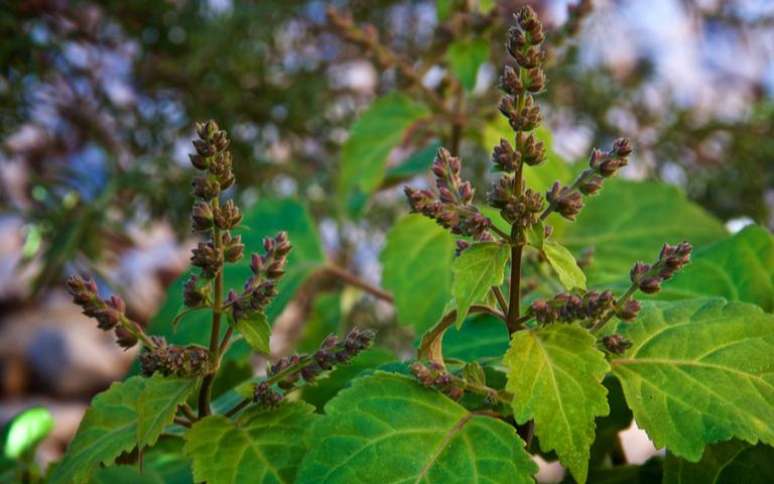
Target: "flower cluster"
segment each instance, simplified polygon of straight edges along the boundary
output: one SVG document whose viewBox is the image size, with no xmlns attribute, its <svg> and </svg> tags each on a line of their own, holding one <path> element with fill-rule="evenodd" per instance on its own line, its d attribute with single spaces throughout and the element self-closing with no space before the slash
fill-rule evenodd
<svg viewBox="0 0 774 484">
<path fill-rule="evenodd" d="M 460 235 L 470 236 L 477 240 L 487 240 L 491 237 L 488 231 L 492 222 L 473 205 L 474 191 L 470 183 L 461 179 L 461 163 L 459 158 L 451 155 L 445 148 L 440 148 L 432 166 L 432 170 L 436 178 L 437 195 L 430 190 L 420 190 L 409 187 L 404 189 L 412 210 L 435 220 L 442 226 L 449 229 L 454 233 Z"/>
<path fill-rule="evenodd" d="M 612 334 L 602 338 L 602 343 L 605 349 L 612 353 L 616 354 L 620 354 L 626 351 L 632 344 L 629 340 L 618 334 Z"/>
<path fill-rule="evenodd" d="M 662 282 L 672 277 L 672 275 L 690 261 L 690 257 L 692 250 L 692 246 L 687 242 L 683 242 L 677 245 L 664 244 L 660 253 L 658 261 L 652 265 L 641 262 L 637 262 L 632 268 L 630 272 L 630 278 L 633 284 L 637 286 L 640 291 L 650 294 L 658 292 L 660 290 Z"/>
<path fill-rule="evenodd" d="M 146 376 L 152 376 L 156 371 L 165 376 L 193 377 L 205 375 L 210 369 L 209 362 L 209 352 L 206 348 L 195 345 L 184 346 L 168 345 L 164 338 L 153 336 L 154 348 L 145 348 L 139 358 L 142 374 Z"/>
<path fill-rule="evenodd" d="M 420 383 L 429 388 L 435 388 L 448 396 L 454 400 L 460 400 L 464 394 L 464 387 L 458 384 L 457 380 L 439 364 L 431 361 L 426 365 L 420 362 L 416 362 L 411 365 L 411 371 Z"/>
<path fill-rule="evenodd" d="M 316 352 L 310 355 L 293 355 L 282 358 L 270 367 L 267 380 L 256 386 L 252 399 L 261 406 L 273 407 L 280 403 L 286 393 L 290 391 L 302 380 L 306 382 L 313 382 L 322 372 L 331 370 L 336 366 L 348 363 L 359 353 L 371 346 L 375 335 L 373 331 L 354 328 L 342 341 L 332 334 L 326 337 Z M 280 388 L 284 393 L 274 388 L 273 384 Z"/>
<path fill-rule="evenodd" d="M 288 255 L 292 248 L 286 232 L 280 232 L 273 238 L 267 238 L 263 239 L 264 255 L 252 254 L 250 267 L 253 274 L 245 283 L 243 292 L 239 295 L 232 290 L 228 296 L 228 303 L 230 304 L 234 320 L 239 320 L 247 313 L 255 311 L 262 311 L 277 293 L 277 283 L 284 274 L 284 269 Z"/>
<path fill-rule="evenodd" d="M 113 295 L 106 299 L 99 298 L 96 282 L 90 278 L 73 275 L 66 282 L 66 286 L 75 303 L 81 307 L 85 315 L 97 320 L 99 328 L 105 331 L 114 330 L 117 338 L 117 342 L 121 347 L 128 349 L 134 346 L 138 340 L 137 333 L 141 331 L 137 323 L 129 319 L 125 313 L 126 308 L 124 302 L 119 296 Z"/>
<path fill-rule="evenodd" d="M 550 300 L 539 299 L 533 302 L 527 313 L 530 317 L 534 317 L 540 324 L 548 324 L 556 322 L 571 322 L 579 320 L 597 319 L 615 307 L 615 298 L 611 291 L 607 290 L 602 292 L 590 291 L 581 296 L 574 294 L 560 293 Z"/>
<path fill-rule="evenodd" d="M 193 181 L 193 193 L 197 200 L 192 209 L 192 227 L 195 232 L 210 232 L 210 239 L 199 243 L 192 252 L 191 263 L 201 269 L 201 278 L 212 279 L 220 271 L 225 262 L 235 262 L 242 258 L 244 247 L 239 236 L 232 237 L 230 230 L 236 227 L 242 220 L 242 215 L 232 200 L 227 200 L 221 205 L 221 193 L 234 183 L 231 154 L 228 150 L 230 142 L 226 132 L 220 129 L 214 121 L 196 124 L 197 139 L 193 141 L 196 153 L 190 155 L 191 164 L 201 172 Z M 191 302 L 200 298 L 194 297 Z"/>
</svg>

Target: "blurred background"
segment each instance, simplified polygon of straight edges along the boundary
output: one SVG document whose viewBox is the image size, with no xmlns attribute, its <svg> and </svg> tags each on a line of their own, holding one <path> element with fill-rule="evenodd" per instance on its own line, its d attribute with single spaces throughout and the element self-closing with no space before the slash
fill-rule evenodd
<svg viewBox="0 0 774 484">
<path fill-rule="evenodd" d="M 0 3 L 0 423 L 31 404 L 44 404 L 54 412 L 55 431 L 39 450 L 43 463 L 57 458 L 74 432 L 90 398 L 127 372 L 136 353 L 122 351 L 71 303 L 62 288 L 63 279 L 76 271 L 95 274 L 102 290 L 123 295 L 131 317 L 147 323 L 158 311 L 170 283 L 186 270 L 193 240 L 189 225 L 191 169 L 188 162 L 194 122 L 212 118 L 231 133 L 237 179 L 236 195 L 245 207 L 259 199 L 293 196 L 305 201 L 320 232 L 327 256 L 379 286 L 379 256 L 387 226 L 406 209 L 399 186 L 415 172 L 403 172 L 381 186 L 362 217 L 342 215 L 335 196 L 340 153 L 354 119 L 377 97 L 396 90 L 446 93 L 449 42 L 463 35 L 485 40 L 482 59 L 470 74 L 465 91 L 469 121 L 454 138 L 472 177 L 484 178 L 488 150 L 477 140 L 480 124 L 494 113 L 498 97 L 497 79 L 504 55 L 502 44 L 511 14 L 526 2 L 536 7 L 551 34 L 547 92 L 540 98 L 557 153 L 568 162 L 584 159 L 592 146 L 606 146 L 614 136 L 630 136 L 636 148 L 624 177 L 661 180 L 680 186 L 693 200 L 735 229 L 753 221 L 774 229 L 774 2 L 763 0 L 594 0 L 591 9 L 569 9 L 576 1 L 344 1 L 128 0 L 113 1 L 13 0 Z M 355 26 L 374 25 L 381 46 L 411 61 L 421 86 L 344 36 L 340 25 L 325 16 L 329 6 L 352 16 Z M 272 341 L 278 355 L 294 347 L 310 310 L 302 292 L 286 309 Z M 355 305 L 351 318 L 390 320 L 390 311 L 373 302 Z M 398 353 L 413 339 L 403 328 L 388 328 Z"/>
</svg>

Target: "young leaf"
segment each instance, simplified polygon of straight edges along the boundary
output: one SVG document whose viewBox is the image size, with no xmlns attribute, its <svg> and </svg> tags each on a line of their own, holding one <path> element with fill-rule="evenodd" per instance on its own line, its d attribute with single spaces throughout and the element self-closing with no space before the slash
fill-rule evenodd
<svg viewBox="0 0 774 484">
<path fill-rule="evenodd" d="M 211 484 L 242 482 L 269 483 L 289 483 L 294 482 L 298 466 L 306 451 L 304 434 L 316 419 L 313 407 L 301 402 L 282 404 L 279 409 L 262 409 L 255 407 L 249 409 L 234 422 L 222 416 L 211 416 L 198 421 L 186 434 L 184 452 L 192 459 L 195 482 L 207 482 Z"/>
<path fill-rule="evenodd" d="M 479 38 L 471 38 L 452 42 L 449 46 L 446 52 L 446 60 L 451 70 L 463 86 L 465 90 L 472 91 L 476 84 L 477 74 L 481 65 L 486 62 L 489 56 L 489 46 L 485 39 Z"/>
<path fill-rule="evenodd" d="M 607 392 L 601 382 L 609 368 L 603 353 L 595 348 L 596 340 L 589 332 L 576 324 L 553 324 L 539 329 L 519 331 L 513 335 L 510 348 L 503 359 L 508 371 L 506 389 L 515 395 L 512 404 L 516 421 L 522 424 L 534 418 L 535 433 L 538 437 L 543 451 L 555 450 L 563 464 L 568 467 L 577 481 L 584 483 L 588 472 L 589 449 L 594 440 L 595 426 L 594 417 L 607 415 L 609 409 L 606 396 Z"/>
<path fill-rule="evenodd" d="M 550 238 L 543 241 L 543 253 L 551 266 L 557 274 L 562 285 L 568 290 L 577 289 L 586 289 L 586 277 L 584 273 L 577 263 L 574 257 L 570 251 L 559 243 Z"/>
<path fill-rule="evenodd" d="M 49 410 L 44 407 L 32 407 L 21 412 L 17 415 L 13 417 L 4 430 L 2 448 L 4 457 L 11 459 L 17 459 L 31 451 L 36 447 L 38 443 L 46 437 L 53 428 L 54 424 L 53 418 Z"/>
<path fill-rule="evenodd" d="M 457 307 L 457 316 L 456 325 L 458 329 L 462 324 L 470 307 L 485 296 L 492 286 L 499 286 L 503 283 L 505 266 L 509 257 L 510 249 L 508 245 L 490 242 L 474 244 L 457 257 L 452 264 L 453 280 L 452 291 Z"/>
<path fill-rule="evenodd" d="M 270 354 L 270 344 L 271 328 L 264 313 L 256 311 L 248 314 L 238 320 L 235 325 L 236 329 L 245 339 L 256 352 L 266 354 Z"/>
<path fill-rule="evenodd" d="M 611 178 L 597 196 L 585 198 L 585 206 L 574 223 L 568 224 L 555 238 L 577 255 L 585 248 L 593 248 L 593 263 L 586 272 L 591 285 L 600 285 L 616 281 L 626 276 L 635 260 L 649 261 L 657 254 L 665 242 L 675 244 L 687 239 L 696 247 L 727 237 L 727 233 L 721 222 L 690 201 L 677 188 L 664 184 L 652 182 L 634 182 Z M 555 216 L 549 220 L 553 224 L 560 219 Z"/>
<path fill-rule="evenodd" d="M 356 380 L 349 389 L 344 390 L 326 405 L 326 415 L 317 422 L 310 433 L 312 447 L 303 462 L 299 474 L 299 482 L 339 483 L 360 482 L 484 482 L 529 483 L 537 469 L 529 457 L 513 427 L 492 418 L 473 414 L 460 405 L 437 392 L 423 387 L 411 378 L 379 371 L 371 376 Z"/>
<path fill-rule="evenodd" d="M 532 247 L 538 250 L 544 250 L 545 232 L 543 221 L 539 221 L 527 229 L 525 233 L 527 243 Z M 585 275 L 584 280 L 585 282 Z"/>
<path fill-rule="evenodd" d="M 401 219 L 388 233 L 386 244 L 380 256 L 383 267 L 382 285 L 393 294 L 399 322 L 406 325 L 410 325 L 421 331 L 429 327 L 441 318 L 445 305 L 451 294 L 451 275 L 449 270 L 454 254 L 455 243 L 452 235 L 433 221 L 418 214 L 411 214 Z"/>
<path fill-rule="evenodd" d="M 393 93 L 376 100 L 353 125 L 349 136 L 342 149 L 338 182 L 339 199 L 344 207 L 360 195 L 368 196 L 379 186 L 385 175 L 388 156 L 393 149 L 400 144 L 407 129 L 415 122 L 429 113 L 426 107 L 399 93 Z"/>
<path fill-rule="evenodd" d="M 754 446 L 738 440 L 732 440 L 707 447 L 699 463 L 690 463 L 669 453 L 665 459 L 663 484 L 693 484 L 716 483 L 733 484 L 737 483 L 754 484 L 769 484 L 774 481 L 774 448 L 760 444 Z"/>
<path fill-rule="evenodd" d="M 691 263 L 671 280 L 658 295 L 659 299 L 680 299 L 715 296 L 723 297 L 729 300 L 735 300 L 757 304 L 770 313 L 774 308 L 774 240 L 767 230 L 758 226 L 750 226 L 731 237 L 697 250 L 692 257 Z"/>
<path fill-rule="evenodd" d="M 627 353 L 610 361 L 614 374 L 620 379 L 627 400 L 639 425 L 646 430 L 657 447 L 666 447 L 674 454 L 696 462 L 706 445 L 735 437 L 753 443 L 760 441 L 774 445 L 774 421 L 771 417 L 774 395 L 774 315 L 764 313 L 758 306 L 741 303 L 728 303 L 722 300 L 689 300 L 671 303 L 646 303 L 636 323 L 622 326 L 619 331 L 634 344 Z"/>
<path fill-rule="evenodd" d="M 109 389 L 94 398 L 81 423 L 77 432 L 62 461 L 55 469 L 50 479 L 52 483 L 86 482 L 94 469 L 100 464 L 111 464 L 118 455 L 133 448 L 153 445 L 166 426 L 172 422 L 177 406 L 185 402 L 196 386 L 196 379 L 165 378 L 157 374 L 150 378 L 133 377 L 123 382 L 114 383 Z"/>
</svg>

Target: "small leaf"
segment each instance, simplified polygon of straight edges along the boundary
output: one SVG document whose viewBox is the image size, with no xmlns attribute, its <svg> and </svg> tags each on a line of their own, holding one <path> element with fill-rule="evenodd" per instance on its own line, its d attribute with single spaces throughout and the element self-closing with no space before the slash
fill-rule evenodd
<svg viewBox="0 0 774 484">
<path fill-rule="evenodd" d="M 567 290 L 580 289 L 586 289 L 586 277 L 583 271 L 578 265 L 572 253 L 565 247 L 554 240 L 549 238 L 543 241 L 543 252 L 551 266 L 557 274 L 561 283 Z"/>
<path fill-rule="evenodd" d="M 474 244 L 453 261 L 452 270 L 454 276 L 452 291 L 457 307 L 457 317 L 456 324 L 459 329 L 467 314 L 470 306 L 484 298 L 492 286 L 499 286 L 503 283 L 505 266 L 508 260 L 510 252 L 510 246 L 492 242 Z"/>
<path fill-rule="evenodd" d="M 454 237 L 433 221 L 418 214 L 411 214 L 400 219 L 387 234 L 386 244 L 380 256 L 383 267 L 382 286 L 393 294 L 399 323 L 412 326 L 419 332 L 423 331 L 440 319 L 443 314 L 444 307 L 451 296 L 451 274 L 450 270 L 455 248 Z"/>
<path fill-rule="evenodd" d="M 483 38 L 470 38 L 452 42 L 448 47 L 446 54 L 446 60 L 451 70 L 463 86 L 466 91 L 472 91 L 476 84 L 477 74 L 481 65 L 489 59 L 489 45 Z"/>
<path fill-rule="evenodd" d="M 463 369 L 463 376 L 466 381 L 476 384 L 485 385 L 486 383 L 486 376 L 483 367 L 477 362 L 472 362 L 465 365 Z"/>
<path fill-rule="evenodd" d="M 601 382 L 609 367 L 602 352 L 595 348 L 596 340 L 588 331 L 576 324 L 555 324 L 532 330 L 519 331 L 513 335 L 510 348 L 506 354 L 503 361 L 508 370 L 506 390 L 514 394 L 513 407 L 515 420 L 521 425 L 534 418 L 535 431 L 543 451 L 556 450 L 561 462 L 569 468 L 576 480 L 582 483 L 586 481 L 591 444 L 594 440 L 595 428 L 595 417 L 607 415 L 609 409 L 606 397 L 607 392 Z"/>
<path fill-rule="evenodd" d="M 285 403 L 277 409 L 261 409 L 255 406 L 247 410 L 234 423 L 224 416 L 209 416 L 195 423 L 186 434 L 184 452 L 193 460 L 194 482 L 206 482 L 213 484 L 242 482 L 265 483 L 289 483 L 294 482 L 299 463 L 307 450 L 304 434 L 316 419 L 313 407 L 301 402 Z"/>
<path fill-rule="evenodd" d="M 335 483 L 368 482 L 423 482 L 427 483 L 470 482 L 529 483 L 537 469 L 524 449 L 524 445 L 512 427 L 498 420 L 473 414 L 460 405 L 437 392 L 423 387 L 411 378 L 377 371 L 374 375 L 356 380 L 349 389 L 344 390 L 326 405 L 326 415 L 315 424 L 309 436 L 312 447 L 303 461 L 298 478 L 298 482 Z"/>
<path fill-rule="evenodd" d="M 760 444 L 753 445 L 737 440 L 732 440 L 707 447 L 699 463 L 691 463 L 676 457 L 668 452 L 664 465 L 664 473 L 663 484 L 701 484 L 708 483 L 731 484 L 741 483 L 748 484 L 769 484 L 774 482 L 774 448 Z"/>
<path fill-rule="evenodd" d="M 774 315 L 764 313 L 759 307 L 749 304 L 700 299 L 666 303 L 645 303 L 636 324 L 621 324 L 619 331 L 634 344 L 625 354 L 612 360 L 613 373 L 621 381 L 625 396 L 639 426 L 647 432 L 657 447 L 667 447 L 673 454 L 698 462 L 706 445 L 735 437 L 753 443 L 760 441 L 774 445 L 774 420 L 771 412 L 774 393 Z"/>
<path fill-rule="evenodd" d="M 256 311 L 247 314 L 236 322 L 235 327 L 239 333 L 243 336 L 255 351 L 264 354 L 270 354 L 270 344 L 271 328 L 264 313 Z"/>
<path fill-rule="evenodd" d="M 544 224 L 540 221 L 539 221 L 527 229 L 526 234 L 526 240 L 529 245 L 534 248 L 538 250 L 543 250 L 544 246 L 545 234 Z"/>
<path fill-rule="evenodd" d="M 342 147 L 338 183 L 338 194 L 342 206 L 347 206 L 350 201 L 360 195 L 369 196 L 384 180 L 389 153 L 401 143 L 408 128 L 419 119 L 430 114 L 426 107 L 399 93 L 393 93 L 378 99 L 364 112 L 351 128 L 349 137 Z"/>
<path fill-rule="evenodd" d="M 87 482 L 92 471 L 100 464 L 110 465 L 122 452 L 128 451 L 137 446 L 152 446 L 165 427 L 171 423 L 179 405 L 185 402 L 196 386 L 196 379 L 165 378 L 157 374 L 150 378 L 133 377 L 123 382 L 114 383 L 109 389 L 95 397 L 85 415 L 73 440 L 70 444 L 62 461 L 53 472 L 50 482 Z"/>
<path fill-rule="evenodd" d="M 32 407 L 17 414 L 6 426 L 3 442 L 3 453 L 6 458 L 11 459 L 17 459 L 31 451 L 33 451 L 39 442 L 45 438 L 53 428 L 54 422 L 53 418 L 49 410 L 43 407 Z"/>
<path fill-rule="evenodd" d="M 441 145 L 439 141 L 434 141 L 426 147 L 412 153 L 404 162 L 397 166 L 392 167 L 387 170 L 386 177 L 387 180 L 399 180 L 413 177 L 417 175 L 423 174 L 430 170 L 433 161 Z"/>
</svg>

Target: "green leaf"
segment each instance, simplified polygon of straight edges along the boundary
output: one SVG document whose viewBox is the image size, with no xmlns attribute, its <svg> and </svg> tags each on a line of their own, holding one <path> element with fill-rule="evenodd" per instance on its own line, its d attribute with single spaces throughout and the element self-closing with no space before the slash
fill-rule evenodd
<svg viewBox="0 0 774 484">
<path fill-rule="evenodd" d="M 669 303 L 650 302 L 644 305 L 636 324 L 620 324 L 619 331 L 632 342 L 632 347 L 623 355 L 611 361 L 614 374 L 620 379 L 626 398 L 639 426 L 647 431 L 657 447 L 666 447 L 675 454 L 692 461 L 699 460 L 706 445 L 735 437 L 753 443 L 760 441 L 774 444 L 774 421 L 771 417 L 774 395 L 774 315 L 764 313 L 758 306 L 741 303 L 728 303 L 722 300 L 688 300 Z"/>
<path fill-rule="evenodd" d="M 577 289 L 586 289 L 586 277 L 583 271 L 578 265 L 572 253 L 565 247 L 551 238 L 543 240 L 543 253 L 551 266 L 557 274 L 562 285 L 568 290 Z"/>
<path fill-rule="evenodd" d="M 774 482 L 774 448 L 760 444 L 754 446 L 738 440 L 732 440 L 707 447 L 700 461 L 696 463 L 691 463 L 668 453 L 664 465 L 664 475 L 663 484 L 702 484 L 706 483 L 725 484 L 769 484 Z"/>
<path fill-rule="evenodd" d="M 163 478 L 156 472 L 150 469 L 144 467 L 142 473 L 138 467 L 126 465 L 120 465 L 97 469 L 90 480 L 90 484 L 165 484 Z"/>
<path fill-rule="evenodd" d="M 476 314 L 468 317 L 463 325 L 458 329 L 451 328 L 444 333 L 443 344 L 444 355 L 449 358 L 454 358 L 468 361 L 472 361 L 484 358 L 491 358 L 500 357 L 508 348 L 508 332 L 502 321 L 492 316 L 483 314 Z"/>
<path fill-rule="evenodd" d="M 294 481 L 299 464 L 307 449 L 303 435 L 316 419 L 313 407 L 301 402 L 285 403 L 277 409 L 261 409 L 254 406 L 246 411 L 234 423 L 224 416 L 209 416 L 195 423 L 186 434 L 184 452 L 193 459 L 194 481 L 212 484 L 243 482 L 266 483 L 290 483 Z"/>
<path fill-rule="evenodd" d="M 609 374 L 604 380 L 603 384 L 608 392 L 607 398 L 611 413 L 605 416 L 596 418 L 596 435 L 591 450 L 590 464 L 592 468 L 601 465 L 606 462 L 614 462 L 618 460 L 625 460 L 625 456 L 621 454 L 622 448 L 619 433 L 631 426 L 633 415 L 627 404 L 619 381 Z M 592 478 L 590 482 L 596 482 Z"/>
<path fill-rule="evenodd" d="M 425 173 L 429 170 L 438 150 L 441 146 L 441 142 L 434 141 L 426 147 L 412 153 L 404 162 L 399 165 L 389 168 L 385 176 L 387 180 L 399 180 L 408 178 Z"/>
<path fill-rule="evenodd" d="M 603 353 L 595 348 L 596 340 L 588 331 L 576 324 L 553 324 L 539 329 L 519 331 L 513 335 L 510 348 L 503 359 L 508 371 L 508 380 L 506 389 L 515 395 L 512 404 L 516 421 L 522 424 L 534 418 L 535 431 L 543 451 L 555 450 L 563 464 L 569 468 L 576 480 L 582 483 L 586 480 L 590 453 L 589 448 L 594 440 L 595 428 L 594 417 L 607 415 L 609 409 L 606 396 L 607 392 L 601 382 L 609 368 Z"/>
<path fill-rule="evenodd" d="M 385 175 L 388 157 L 391 151 L 401 143 L 408 128 L 419 119 L 429 114 L 428 108 L 399 93 L 392 93 L 376 100 L 360 117 L 351 128 L 350 135 L 342 148 L 338 181 L 339 198 L 344 207 L 359 194 L 370 195 L 381 183 Z"/>
<path fill-rule="evenodd" d="M 586 272 L 591 285 L 597 286 L 617 281 L 627 276 L 633 263 L 639 260 L 648 262 L 656 259 L 664 242 L 676 243 L 686 240 L 697 246 L 723 238 L 727 235 L 722 223 L 691 202 L 676 187 L 654 182 L 636 182 L 614 179 L 607 181 L 597 197 L 586 197 L 585 206 L 574 223 L 568 224 L 563 232 L 556 235 L 557 239 L 577 255 L 585 248 L 594 248 L 593 263 Z M 552 214 L 552 223 L 560 218 Z"/>
<path fill-rule="evenodd" d="M 165 378 L 157 374 L 150 378 L 133 377 L 123 382 L 114 383 L 109 389 L 94 398 L 81 423 L 77 432 L 62 461 L 54 470 L 49 482 L 86 482 L 94 469 L 100 464 L 110 465 L 121 452 L 132 450 L 135 446 L 152 446 L 166 426 L 172 422 L 177 406 L 185 402 L 196 386 L 196 379 Z"/>
<path fill-rule="evenodd" d="M 256 311 L 246 315 L 235 323 L 235 327 L 255 351 L 264 354 L 270 354 L 270 344 L 271 328 L 264 313 Z"/>
<path fill-rule="evenodd" d="M 467 249 L 458 257 L 454 261 L 452 265 L 453 278 L 452 293 L 456 301 L 457 311 L 456 326 L 459 328 L 467 315 L 469 308 L 478 301 L 485 297 L 492 286 L 499 286 L 503 283 L 505 266 L 510 254 L 510 246 L 492 242 L 476 243 Z"/>
<path fill-rule="evenodd" d="M 664 285 L 662 291 L 658 293 L 659 299 L 683 299 L 714 296 L 724 297 L 728 300 L 755 303 L 768 312 L 774 311 L 774 241 L 768 231 L 758 226 L 750 226 L 733 236 L 697 250 L 693 256 L 690 264 L 676 274 L 674 278 Z"/>
<path fill-rule="evenodd" d="M 244 213 L 243 229 L 241 233 L 246 253 L 262 251 L 262 238 L 275 236 L 280 231 L 286 231 L 293 246 L 288 256 L 286 271 L 278 286 L 278 294 L 266 309 L 267 318 L 272 321 L 279 315 L 304 281 L 317 269 L 323 265 L 325 257 L 315 224 L 304 205 L 293 199 L 263 199 Z M 175 330 L 170 324 L 183 304 L 183 286 L 190 274 L 184 274 L 168 288 L 166 300 L 151 321 L 148 332 L 165 337 L 170 343 L 181 344 L 195 343 L 205 345 L 209 343 L 211 312 L 206 310 L 195 311 L 186 317 Z M 249 255 L 235 264 L 227 264 L 224 273 L 224 287 L 240 290 L 251 273 L 249 266 L 250 260 Z M 227 359 L 241 359 L 250 354 L 249 345 L 244 341 L 237 341 L 228 352 Z M 139 366 L 135 364 L 134 373 L 138 372 Z M 222 325 L 222 332 L 226 331 L 226 325 Z"/>
<path fill-rule="evenodd" d="M 446 54 L 446 60 L 452 72 L 462 85 L 465 90 L 472 91 L 476 84 L 477 74 L 481 65 L 489 59 L 489 45 L 485 39 L 478 37 L 453 41 L 448 47 Z"/>
<path fill-rule="evenodd" d="M 460 405 L 437 392 L 423 387 L 411 378 L 377 371 L 374 375 L 356 380 L 349 389 L 343 391 L 326 405 L 326 415 L 315 424 L 309 436 L 312 447 L 302 463 L 298 478 L 298 482 L 335 483 L 368 482 L 485 482 L 514 483 L 531 482 L 536 469 L 513 427 L 492 418 L 472 414 Z"/>
<path fill-rule="evenodd" d="M 439 320 L 443 314 L 444 308 L 451 295 L 451 276 L 450 269 L 455 249 L 454 236 L 433 221 L 418 214 L 411 214 L 400 219 L 387 234 L 386 244 L 380 256 L 383 267 L 382 286 L 394 295 L 398 320 L 401 324 L 413 326 L 419 332 L 429 327 Z"/>
<path fill-rule="evenodd" d="M 12 418 L 6 427 L 3 433 L 3 455 L 9 459 L 17 459 L 35 449 L 38 443 L 46 437 L 53 428 L 54 424 L 53 418 L 49 410 L 44 407 L 32 407 L 21 412 Z"/>
</svg>

